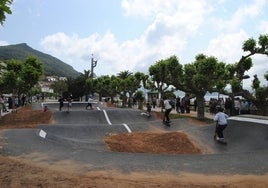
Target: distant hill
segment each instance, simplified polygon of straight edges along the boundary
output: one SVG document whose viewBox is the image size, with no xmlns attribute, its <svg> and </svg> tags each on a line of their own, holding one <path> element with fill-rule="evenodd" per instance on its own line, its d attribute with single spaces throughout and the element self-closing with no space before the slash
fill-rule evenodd
<svg viewBox="0 0 268 188">
<path fill-rule="evenodd" d="M 62 77 L 72 77 L 74 78 L 82 74 L 77 71 L 71 66 L 52 56 L 41 52 L 30 47 L 25 43 L 20 44 L 4 46 L 0 46 L 0 60 L 5 62 L 6 60 L 13 59 L 18 59 L 24 61 L 25 61 L 28 56 L 33 55 L 31 56 L 36 56 L 40 62 L 44 64 L 44 71 L 45 75 L 52 75 Z"/>
</svg>

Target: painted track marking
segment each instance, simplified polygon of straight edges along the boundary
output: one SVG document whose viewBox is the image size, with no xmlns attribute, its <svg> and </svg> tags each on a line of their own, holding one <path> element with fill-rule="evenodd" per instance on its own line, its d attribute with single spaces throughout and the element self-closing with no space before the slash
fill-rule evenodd
<svg viewBox="0 0 268 188">
<path fill-rule="evenodd" d="M 111 125 L 113 124 L 111 123 L 106 111 L 107 110 L 103 110 L 104 115 L 105 115 L 106 120 L 110 126 Z"/>
<path fill-rule="evenodd" d="M 128 126 L 127 124 L 123 123 L 122 125 L 126 128 L 129 133 L 131 133 L 132 132 Z"/>
</svg>

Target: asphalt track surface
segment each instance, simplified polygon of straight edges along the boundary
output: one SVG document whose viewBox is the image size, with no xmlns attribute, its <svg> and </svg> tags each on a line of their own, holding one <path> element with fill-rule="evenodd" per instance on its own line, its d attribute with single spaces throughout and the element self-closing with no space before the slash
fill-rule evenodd
<svg viewBox="0 0 268 188">
<path fill-rule="evenodd" d="M 117 170 L 124 173 L 137 172 L 143 172 L 147 173 L 156 172 L 163 172 L 178 173 L 183 172 L 220 175 L 225 174 L 256 174 L 260 175 L 268 172 L 268 120 L 264 119 L 257 119 L 253 116 L 249 117 L 233 117 L 228 120 L 228 126 L 224 133 L 228 143 L 226 146 L 218 143 L 213 140 L 215 125 L 203 126 L 195 125 L 185 119 L 172 120 L 171 127 L 165 127 L 159 119 L 145 117 L 140 114 L 140 111 L 133 109 L 107 108 L 100 104 L 94 104 L 94 110 L 85 110 L 86 103 L 73 103 L 72 107 L 69 113 L 64 110 L 59 112 L 57 103 L 45 103 L 49 110 L 53 111 L 55 122 L 53 126 L 49 125 L 41 125 L 34 129 L 19 129 L 5 130 L 0 133 L 1 142 L 5 143 L 1 151 L 2 155 L 9 156 L 16 156 L 29 155 L 33 153 L 39 153 L 47 155 L 46 162 L 52 164 L 64 160 L 70 160 L 82 166 L 81 170 L 89 171 L 98 170 Z M 156 130 L 170 131 L 182 131 L 188 134 L 205 152 L 204 154 L 185 154 L 181 155 L 167 154 L 153 154 L 137 153 L 115 152 L 109 151 L 104 141 L 105 136 L 116 133 L 138 132 Z M 42 108 L 39 104 L 36 108 Z"/>
</svg>

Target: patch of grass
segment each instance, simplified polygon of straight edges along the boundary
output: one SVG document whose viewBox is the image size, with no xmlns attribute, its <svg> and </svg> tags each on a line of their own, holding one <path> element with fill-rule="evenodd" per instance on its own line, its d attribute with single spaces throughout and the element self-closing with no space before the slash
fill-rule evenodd
<svg viewBox="0 0 268 188">
<path fill-rule="evenodd" d="M 205 123 L 210 124 L 214 123 L 214 121 L 215 120 L 211 119 L 205 117 L 204 119 L 199 119 L 196 117 L 192 117 L 192 118 Z"/>
<path fill-rule="evenodd" d="M 169 116 L 171 119 L 176 119 L 185 118 L 189 118 L 190 116 L 185 115 L 177 114 L 170 113 Z"/>
<path fill-rule="evenodd" d="M 208 124 L 214 123 L 215 122 L 211 119 L 205 117 L 204 119 L 199 119 L 196 117 L 190 116 L 186 114 L 171 114 L 169 115 L 171 119 L 175 119 L 186 118 L 191 118 Z"/>
</svg>

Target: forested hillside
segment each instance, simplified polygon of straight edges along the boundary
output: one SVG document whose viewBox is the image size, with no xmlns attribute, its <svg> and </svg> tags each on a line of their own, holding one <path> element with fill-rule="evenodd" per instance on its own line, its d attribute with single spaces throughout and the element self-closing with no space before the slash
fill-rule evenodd
<svg viewBox="0 0 268 188">
<path fill-rule="evenodd" d="M 31 56 L 36 56 L 40 62 L 44 64 L 44 69 L 45 75 L 50 75 L 68 77 L 74 77 L 72 78 L 79 76 L 80 74 L 79 72 L 73 69 L 73 67 L 50 55 L 41 52 L 30 47 L 25 43 L 20 44 L 4 46 L 0 46 L 0 60 L 5 62 L 6 60 L 11 59 L 18 59 L 24 61 L 28 56 L 33 55 Z"/>
</svg>

